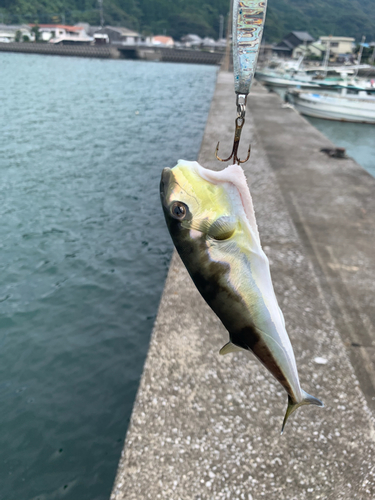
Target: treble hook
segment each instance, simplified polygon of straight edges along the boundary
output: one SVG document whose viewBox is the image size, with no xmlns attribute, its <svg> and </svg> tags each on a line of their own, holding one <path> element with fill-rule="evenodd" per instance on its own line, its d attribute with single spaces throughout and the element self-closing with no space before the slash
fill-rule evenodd
<svg viewBox="0 0 375 500">
<path fill-rule="evenodd" d="M 244 163 L 249 160 L 251 151 L 251 145 L 249 145 L 248 152 L 246 159 L 242 161 L 238 158 L 237 154 L 241 135 L 242 129 L 245 122 L 246 101 L 247 95 L 237 95 L 237 117 L 235 121 L 235 132 L 232 151 L 230 156 L 226 159 L 221 159 L 218 155 L 219 146 L 220 142 L 218 142 L 215 152 L 216 157 L 219 161 L 226 162 L 230 160 L 233 156 L 233 162 L 239 164 Z"/>
</svg>

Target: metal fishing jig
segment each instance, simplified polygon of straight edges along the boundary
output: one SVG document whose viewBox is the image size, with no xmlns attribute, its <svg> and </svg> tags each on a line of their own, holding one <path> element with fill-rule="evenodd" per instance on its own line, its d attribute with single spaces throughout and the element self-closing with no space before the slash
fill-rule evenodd
<svg viewBox="0 0 375 500">
<path fill-rule="evenodd" d="M 233 156 L 233 163 L 241 164 L 246 162 L 250 157 L 251 145 L 249 147 L 247 156 L 245 160 L 240 160 L 237 155 L 242 129 L 245 122 L 245 117 L 247 96 L 250 91 L 250 89 L 256 66 L 263 30 L 267 5 L 267 0 L 234 0 L 233 6 L 232 45 L 235 87 L 237 110 L 237 117 L 235 121 L 235 132 L 232 151 L 230 156 L 226 159 L 222 159 L 218 156 L 219 142 L 218 142 L 215 153 L 217 159 L 224 162 L 229 161 Z"/>
</svg>

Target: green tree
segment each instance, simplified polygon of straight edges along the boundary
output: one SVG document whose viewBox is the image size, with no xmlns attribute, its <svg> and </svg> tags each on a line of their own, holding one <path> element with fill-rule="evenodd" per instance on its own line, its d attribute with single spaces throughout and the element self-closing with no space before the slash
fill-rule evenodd
<svg viewBox="0 0 375 500">
<path fill-rule="evenodd" d="M 15 42 L 20 42 L 21 40 L 21 38 L 22 34 L 20 30 L 17 30 L 15 34 Z"/>
<path fill-rule="evenodd" d="M 371 62 L 371 58 L 374 48 L 372 47 L 363 47 L 361 61 L 362 64 L 366 62 L 369 63 Z M 355 52 L 357 55 L 358 58 L 361 46 L 359 45 L 357 45 L 355 51 Z"/>
<path fill-rule="evenodd" d="M 41 35 L 38 24 L 32 27 L 31 31 L 34 35 L 35 39 L 35 42 L 39 42 L 41 39 Z"/>
<path fill-rule="evenodd" d="M 345 36 L 353 36 L 359 42 L 364 34 L 368 42 L 375 41 L 375 17 L 374 0 L 273 0 L 269 2 L 265 27 L 265 37 L 268 42 L 277 42 L 290 31 L 296 30 L 307 31 L 316 38 L 322 35 Z M 210 36 L 217 38 L 219 34 L 219 15 L 227 16 L 231 0 L 104 0 L 103 5 L 105 24 L 126 27 L 158 34 L 165 31 L 167 35 L 172 35 L 176 40 L 190 32 L 203 36 Z M 87 22 L 93 25 L 99 25 L 100 19 L 97 0 L 0 0 L 0 11 L 7 23 L 11 24 L 26 23 L 51 23 L 64 15 L 66 24 L 73 24 L 80 21 Z"/>
</svg>

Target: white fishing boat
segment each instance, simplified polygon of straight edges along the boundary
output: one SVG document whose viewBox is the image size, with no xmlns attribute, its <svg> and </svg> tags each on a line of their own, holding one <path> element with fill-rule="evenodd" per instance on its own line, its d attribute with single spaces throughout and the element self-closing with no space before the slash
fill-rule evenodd
<svg viewBox="0 0 375 500">
<path fill-rule="evenodd" d="M 304 57 L 303 55 L 296 61 L 284 61 L 279 59 L 273 60 L 266 67 L 257 69 L 255 73 L 255 78 L 265 86 L 280 94 L 284 97 L 285 90 L 290 88 L 315 89 L 322 87 L 329 91 L 338 89 L 340 84 L 365 87 L 371 84 L 357 77 L 359 70 L 369 67 L 368 65 L 336 66 L 329 66 L 329 51 L 327 51 L 325 60 L 322 66 L 306 67 L 302 66 Z"/>
<path fill-rule="evenodd" d="M 305 88 L 317 88 L 320 86 L 313 81 L 312 77 L 303 72 L 287 73 L 281 73 L 269 71 L 256 71 L 255 77 L 258 81 L 262 83 L 266 86 L 272 88 L 287 88 L 299 86 Z"/>
<path fill-rule="evenodd" d="M 267 69 L 256 71 L 255 78 L 265 86 L 275 91 L 279 89 L 297 88 L 308 89 L 313 89 L 340 90 L 343 86 L 356 88 L 361 87 L 361 89 L 371 88 L 372 84 L 370 80 L 357 77 L 353 68 L 348 69 L 339 67 L 325 69 L 319 68 L 294 71 L 286 71 Z"/>
<path fill-rule="evenodd" d="M 287 98 L 300 113 L 309 116 L 331 120 L 352 122 L 359 123 L 368 123 L 375 124 L 375 94 L 370 95 L 370 92 L 361 90 L 356 94 L 347 94 L 345 87 L 341 93 L 335 95 L 324 93 L 317 93 L 293 89 L 287 92 Z"/>
<path fill-rule="evenodd" d="M 266 67 L 262 69 L 257 69 L 255 73 L 255 78 L 264 85 L 274 90 L 280 88 L 287 88 L 299 86 L 305 88 L 318 88 L 317 84 L 313 82 L 313 73 L 309 73 L 302 69 L 301 68 L 303 57 L 302 57 L 297 61 L 283 61 L 279 60 L 273 61 Z"/>
</svg>

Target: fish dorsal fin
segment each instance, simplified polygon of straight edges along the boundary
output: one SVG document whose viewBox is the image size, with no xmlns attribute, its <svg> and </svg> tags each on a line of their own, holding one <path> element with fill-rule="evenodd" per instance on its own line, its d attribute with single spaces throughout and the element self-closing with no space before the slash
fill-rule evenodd
<svg viewBox="0 0 375 500">
<path fill-rule="evenodd" d="M 231 342 L 230 341 L 222 347 L 219 352 L 220 355 L 224 355 L 228 353 L 237 352 L 243 350 L 242 348 L 237 346 Z"/>
</svg>

